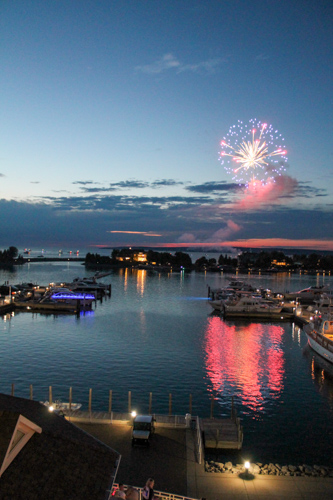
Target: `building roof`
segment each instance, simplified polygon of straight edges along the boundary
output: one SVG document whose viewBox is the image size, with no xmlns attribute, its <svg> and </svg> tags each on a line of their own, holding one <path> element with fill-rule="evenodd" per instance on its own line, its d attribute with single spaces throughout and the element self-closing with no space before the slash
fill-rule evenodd
<svg viewBox="0 0 333 500">
<path fill-rule="evenodd" d="M 22 421 L 36 431 L 31 436 L 2 474 L 0 481 L 1 499 L 30 500 L 40 498 L 51 498 L 55 500 L 80 500 L 84 499 L 105 500 L 115 478 L 120 454 L 69 422 L 62 417 L 49 411 L 45 406 L 35 401 L 0 394 L 0 469 L 8 456 L 9 444 L 13 442 L 13 433 L 17 427 L 18 422 Z"/>
</svg>

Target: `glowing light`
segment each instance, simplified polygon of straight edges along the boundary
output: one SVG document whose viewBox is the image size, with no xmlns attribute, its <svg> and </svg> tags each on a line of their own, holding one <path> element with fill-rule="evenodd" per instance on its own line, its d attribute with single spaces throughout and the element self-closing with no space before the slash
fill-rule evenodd
<svg viewBox="0 0 333 500">
<path fill-rule="evenodd" d="M 51 299 L 55 300 L 56 299 L 62 300 L 66 299 L 83 300 L 87 299 L 88 300 L 95 300 L 95 298 L 96 298 L 94 294 L 84 293 L 68 293 L 58 292 L 52 295 L 51 294 Z"/>
<path fill-rule="evenodd" d="M 287 152 L 284 148 L 284 138 L 272 126 L 255 119 L 251 119 L 247 125 L 240 121 L 235 125 L 231 126 L 227 134 L 220 143 L 221 148 L 220 155 L 221 163 L 229 174 L 231 174 L 234 180 L 240 184 L 248 186 L 250 182 L 259 181 L 264 184 L 282 174 L 285 170 L 285 164 L 287 160 Z"/>
</svg>

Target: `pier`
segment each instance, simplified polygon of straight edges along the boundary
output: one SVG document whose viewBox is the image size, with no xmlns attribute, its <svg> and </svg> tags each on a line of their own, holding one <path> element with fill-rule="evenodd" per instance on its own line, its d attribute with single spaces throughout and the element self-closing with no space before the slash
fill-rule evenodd
<svg viewBox="0 0 333 500">
<path fill-rule="evenodd" d="M 152 415 L 154 419 L 156 427 L 176 428 L 185 429 L 192 429 L 196 434 L 197 458 L 201 464 L 205 448 L 226 449 L 241 450 L 243 441 L 243 430 L 235 408 L 233 397 L 231 403 L 231 411 L 230 418 L 214 418 L 214 395 L 211 399 L 210 418 L 202 419 L 189 413 L 181 415 L 174 414 L 172 410 L 172 393 L 169 394 L 169 415 L 157 414 L 152 411 L 152 393 L 149 393 L 149 408 L 147 414 Z M 108 411 L 92 411 L 92 389 L 89 389 L 88 402 L 88 410 L 75 409 L 76 403 L 73 403 L 73 394 L 72 387 L 69 388 L 69 401 L 64 409 L 58 410 L 53 410 L 52 403 L 62 402 L 53 397 L 53 388 L 49 385 L 48 397 L 48 401 L 41 404 L 46 404 L 51 411 L 55 411 L 58 415 L 62 416 L 71 422 L 79 425 L 84 424 L 103 424 L 121 426 L 128 426 L 132 427 L 133 422 L 132 409 L 132 392 L 128 391 L 128 411 L 122 412 L 115 412 L 112 410 L 113 396 L 113 391 L 109 390 L 109 398 Z M 29 399 L 34 400 L 33 396 L 34 392 L 32 383 L 29 387 Z M 189 411 L 192 412 L 192 393 L 189 396 Z M 14 384 L 11 385 L 11 396 L 14 396 L 15 390 Z"/>
</svg>

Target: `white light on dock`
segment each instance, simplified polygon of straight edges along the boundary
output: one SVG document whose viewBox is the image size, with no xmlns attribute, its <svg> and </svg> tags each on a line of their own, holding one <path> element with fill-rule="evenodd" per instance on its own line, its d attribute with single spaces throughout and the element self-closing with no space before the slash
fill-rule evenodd
<svg viewBox="0 0 333 500">
<path fill-rule="evenodd" d="M 244 464 L 244 466 L 247 472 L 249 470 L 250 466 L 250 462 L 248 461 L 247 460 Z"/>
<path fill-rule="evenodd" d="M 49 406 L 49 411 L 52 412 L 54 411 L 54 407 L 52 406 L 53 405 Z"/>
<path fill-rule="evenodd" d="M 132 417 L 135 418 L 137 414 L 136 411 L 132 411 L 131 414 Z"/>
</svg>

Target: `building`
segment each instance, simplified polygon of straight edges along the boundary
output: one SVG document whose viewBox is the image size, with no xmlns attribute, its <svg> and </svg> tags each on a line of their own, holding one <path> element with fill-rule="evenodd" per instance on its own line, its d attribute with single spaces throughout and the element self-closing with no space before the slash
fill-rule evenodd
<svg viewBox="0 0 333 500">
<path fill-rule="evenodd" d="M 0 500 L 26 500 L 45 499 L 49 498 L 53 500 L 108 500 L 115 479 L 121 455 L 111 448 L 69 422 L 61 416 L 49 411 L 47 407 L 36 401 L 0 394 Z"/>
</svg>

